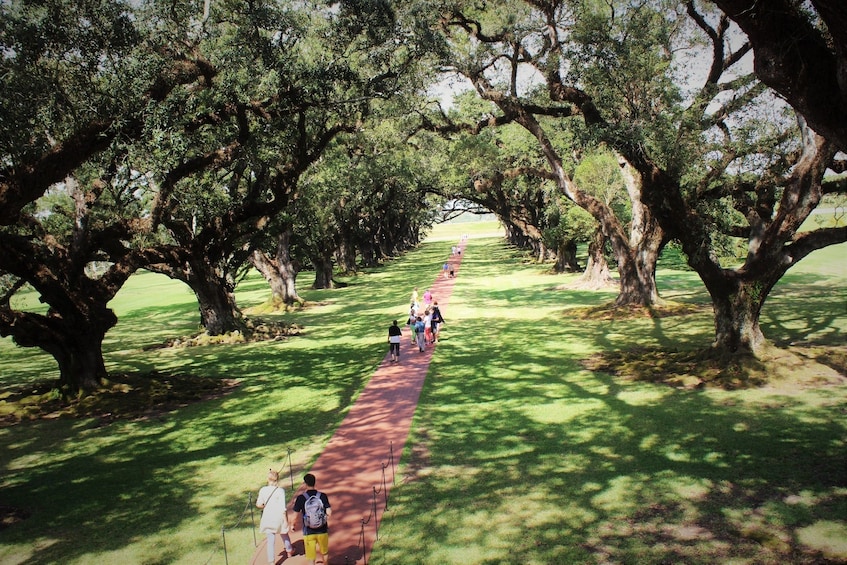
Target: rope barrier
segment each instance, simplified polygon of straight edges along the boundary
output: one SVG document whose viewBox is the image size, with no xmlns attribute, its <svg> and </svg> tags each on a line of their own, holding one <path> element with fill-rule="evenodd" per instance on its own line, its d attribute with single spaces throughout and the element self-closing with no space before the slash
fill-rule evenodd
<svg viewBox="0 0 847 565">
<path fill-rule="evenodd" d="M 248 495 L 248 501 L 241 515 L 233 526 L 227 529 L 234 530 L 239 527 L 243 520 L 249 509 L 252 512 L 251 508 L 253 504 L 252 493 L 251 491 Z M 221 526 L 221 532 L 222 544 L 226 562 L 228 565 L 228 557 L 225 532 L 227 530 L 226 526 Z M 218 549 L 215 547 L 203 565 L 208 565 L 211 561 Z"/>
<path fill-rule="evenodd" d="M 379 541 L 378 495 L 383 494 L 383 513 L 389 509 L 389 493 L 386 469 L 391 468 L 391 486 L 396 485 L 396 468 L 393 447 L 393 441 L 389 446 L 389 455 L 388 462 L 381 462 L 382 478 L 380 487 L 372 486 L 373 494 L 368 517 L 362 521 L 357 548 L 361 553 L 364 565 L 368 565 L 367 550 L 367 539 L 365 535 L 365 527 L 374 521 L 374 542 Z M 226 530 L 234 530 L 240 526 L 249 509 L 254 543 L 254 547 L 258 547 L 253 495 L 252 490 L 248 495 L 247 503 L 236 523 L 232 527 L 221 526 L 221 543 L 223 550 L 226 564 L 228 565 L 228 553 L 226 541 Z M 287 454 L 291 492 L 294 492 L 293 468 L 291 462 L 291 449 L 287 448 Z M 215 548 L 203 564 L 208 565 L 219 548 Z M 345 556 L 345 565 L 354 565 L 358 560 L 350 561 L 350 556 Z M 280 468 L 280 472 L 284 469 L 285 465 Z"/>
<path fill-rule="evenodd" d="M 384 494 L 384 503 L 383 512 L 387 511 L 389 507 L 389 495 L 386 480 L 386 468 L 391 467 L 392 473 L 391 486 L 396 485 L 396 478 L 393 448 L 393 442 L 391 442 L 389 448 L 389 459 L 388 463 L 381 463 L 382 469 L 382 484 L 378 491 L 376 486 L 372 486 L 373 492 L 371 507 L 367 518 L 362 519 L 357 548 L 361 553 L 364 565 L 368 565 L 367 552 L 367 539 L 365 535 L 365 527 L 374 519 L 374 542 L 379 541 L 379 528 L 378 507 L 377 498 L 380 493 Z M 349 565 L 349 557 L 345 555 L 345 563 Z"/>
</svg>

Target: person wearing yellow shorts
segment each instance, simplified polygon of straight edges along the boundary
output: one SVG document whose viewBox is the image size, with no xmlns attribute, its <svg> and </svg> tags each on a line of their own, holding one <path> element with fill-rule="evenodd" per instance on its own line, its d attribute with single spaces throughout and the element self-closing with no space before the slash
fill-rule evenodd
<svg viewBox="0 0 847 565">
<path fill-rule="evenodd" d="M 305 554 L 307 561 L 310 565 L 315 565 L 318 551 L 322 554 L 323 563 L 328 564 L 329 537 L 328 532 L 328 519 L 331 513 L 330 503 L 326 494 L 315 489 L 316 479 L 313 474 L 309 473 L 304 476 L 304 480 L 307 490 L 296 498 L 293 507 L 296 516 L 292 527 L 297 527 L 298 518 L 302 523 Z"/>
</svg>

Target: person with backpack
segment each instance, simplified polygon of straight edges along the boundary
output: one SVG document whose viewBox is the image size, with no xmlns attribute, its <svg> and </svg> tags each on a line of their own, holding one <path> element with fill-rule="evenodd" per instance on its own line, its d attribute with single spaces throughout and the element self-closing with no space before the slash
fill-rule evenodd
<svg viewBox="0 0 847 565">
<path fill-rule="evenodd" d="M 329 562 L 328 553 L 329 542 L 328 531 L 328 518 L 331 513 L 329 500 L 326 494 L 315 489 L 316 478 L 313 474 L 309 473 L 304 476 L 304 482 L 307 488 L 305 492 L 298 495 L 292 508 L 296 516 L 292 527 L 297 527 L 297 516 L 302 520 L 302 526 L 306 561 L 311 565 L 315 565 L 318 547 L 325 564 Z"/>
</svg>

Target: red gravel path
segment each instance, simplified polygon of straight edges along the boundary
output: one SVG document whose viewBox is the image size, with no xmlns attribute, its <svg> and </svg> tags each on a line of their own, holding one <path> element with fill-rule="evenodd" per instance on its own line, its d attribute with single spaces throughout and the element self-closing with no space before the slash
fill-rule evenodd
<svg viewBox="0 0 847 565">
<path fill-rule="evenodd" d="M 408 329 L 404 327 L 401 342 L 401 354 L 399 363 L 392 363 L 386 351 L 386 356 L 309 472 L 317 477 L 316 489 L 327 493 L 331 504 L 329 565 L 351 565 L 366 562 L 372 550 L 376 532 L 375 520 L 381 520 L 386 498 L 392 485 L 393 470 L 389 464 L 392 448 L 396 466 L 407 439 L 412 419 L 436 344 L 421 352 L 411 344 Z M 429 288 L 449 321 L 449 301 L 456 278 L 445 278 L 440 269 L 438 275 Z M 298 532 L 291 533 L 296 555 L 285 559 L 280 538 L 276 543 L 278 554 L 277 564 L 298 565 L 307 563 L 303 551 L 302 535 Z M 266 541 L 262 538 L 250 563 L 256 565 L 266 565 Z M 449 258 L 457 278 L 467 239 L 459 243 L 460 255 Z M 291 500 L 303 490 L 302 484 Z M 376 499 L 376 517 L 372 515 Z M 404 321 L 407 313 L 397 318 Z M 371 520 L 363 527 L 363 520 Z M 380 492 L 375 498 L 374 489 Z"/>
</svg>

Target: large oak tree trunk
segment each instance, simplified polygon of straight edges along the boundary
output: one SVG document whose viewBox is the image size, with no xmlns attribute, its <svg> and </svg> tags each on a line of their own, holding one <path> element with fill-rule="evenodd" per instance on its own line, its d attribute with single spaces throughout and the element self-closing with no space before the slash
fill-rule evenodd
<svg viewBox="0 0 847 565">
<path fill-rule="evenodd" d="M 194 269 L 189 283 L 198 300 L 201 323 L 208 335 L 221 335 L 236 331 L 244 331 L 246 327 L 241 313 L 236 304 L 233 292 L 229 285 L 218 276 L 213 270 L 205 269 L 198 270 Z"/>
<path fill-rule="evenodd" d="M 279 303 L 289 306 L 303 302 L 296 289 L 296 278 L 299 272 L 298 263 L 292 259 L 290 253 L 290 238 L 292 234 L 291 230 L 285 230 L 278 238 L 276 255 L 273 259 L 260 250 L 254 250 L 250 259 L 252 264 L 263 276 L 270 286 L 274 303 Z"/>
<path fill-rule="evenodd" d="M 331 253 L 313 257 L 312 258 L 312 262 L 315 269 L 315 280 L 313 286 L 314 289 L 330 289 L 335 288 L 335 284 L 333 280 L 333 265 Z"/>
<path fill-rule="evenodd" d="M 60 373 L 60 387 L 70 393 L 87 392 L 95 391 L 101 387 L 107 376 L 102 350 L 102 344 L 106 331 L 102 328 L 94 328 L 90 327 L 84 332 L 80 332 L 77 326 L 72 331 L 59 337 L 45 348 L 57 361 Z"/>
<path fill-rule="evenodd" d="M 352 241 L 346 238 L 344 238 L 336 251 L 336 258 L 339 270 L 345 273 L 354 273 L 357 271 L 356 258 L 356 249 Z"/>
<path fill-rule="evenodd" d="M 577 258 L 577 246 L 576 241 L 572 239 L 562 241 L 558 247 L 556 255 L 556 263 L 554 269 L 556 273 L 571 272 L 575 272 L 580 270 L 579 264 Z"/>
<path fill-rule="evenodd" d="M 235 287 L 204 257 L 196 257 L 197 253 L 192 250 L 192 254 L 188 260 L 179 264 L 155 263 L 148 266 L 150 270 L 164 274 L 174 279 L 182 281 L 189 286 L 197 298 L 201 324 L 209 335 L 221 335 L 236 331 L 244 332 L 246 328 L 242 314 L 236 303 L 233 291 Z"/>
<path fill-rule="evenodd" d="M 536 120 L 525 112 L 518 112 L 509 101 L 495 97 L 495 102 L 506 111 L 514 112 L 520 116 L 517 121 L 537 138 L 554 175 L 560 191 L 567 197 L 594 217 L 610 242 L 617 262 L 620 281 L 620 293 L 615 302 L 616 307 L 632 305 L 650 306 L 659 301 L 655 280 L 655 267 L 664 237 L 664 231 L 652 214 L 641 202 L 642 180 L 633 168 L 622 160 L 622 172 L 632 205 L 632 217 L 630 231 L 628 235 L 621 221 L 610 207 L 592 195 L 579 189 L 565 171 L 561 160 L 547 135 Z"/>
<path fill-rule="evenodd" d="M 759 357 L 767 342 L 759 326 L 759 320 L 762 306 L 767 295 L 761 282 L 754 280 L 737 280 L 716 289 L 710 289 L 714 311 L 715 337 L 713 348 L 722 353 L 734 354 L 740 352 L 750 352 Z"/>
<path fill-rule="evenodd" d="M 619 306 L 630 305 L 650 306 L 656 304 L 660 301 L 655 280 L 655 271 L 661 245 L 661 234 L 653 234 L 649 241 L 645 241 L 629 253 L 617 253 L 620 279 L 620 292 L 614 303 Z"/>
<path fill-rule="evenodd" d="M 606 287 L 615 283 L 611 276 L 609 266 L 605 255 L 606 239 L 602 232 L 598 227 L 594 232 L 588 246 L 588 256 L 586 268 L 581 279 L 581 284 L 589 288 L 597 289 Z"/>
<path fill-rule="evenodd" d="M 0 309 L 0 336 L 11 336 L 16 344 L 22 347 L 37 347 L 49 353 L 57 362 L 60 374 L 59 384 L 64 394 L 74 395 L 80 392 L 91 392 L 101 387 L 107 374 L 102 353 L 102 343 L 106 333 L 117 323 L 117 316 L 103 304 L 83 303 L 79 297 L 67 296 L 75 311 L 62 316 L 52 310 L 46 316 L 29 312 L 14 312 L 7 308 Z"/>
<path fill-rule="evenodd" d="M 359 245 L 362 267 L 371 268 L 378 266 L 378 256 L 384 256 L 384 254 L 378 249 L 376 245 L 370 242 L 363 242 Z"/>
<path fill-rule="evenodd" d="M 655 270 L 664 239 L 664 233 L 657 221 L 642 201 L 642 185 L 640 177 L 631 165 L 620 159 L 621 170 L 632 207 L 632 217 L 628 241 L 624 241 L 619 238 L 611 240 L 618 263 L 621 287 L 615 305 L 631 305 L 650 306 L 660 302 L 655 279 Z"/>
<path fill-rule="evenodd" d="M 34 238 L 5 235 L 0 240 L 0 262 L 6 271 L 20 278 L 0 300 L 0 336 L 11 336 L 15 343 L 22 347 L 37 347 L 51 354 L 58 364 L 62 393 L 68 395 L 93 391 L 101 387 L 107 374 L 102 353 L 102 343 L 105 335 L 118 321 L 108 304 L 136 268 L 134 261 L 114 265 L 96 277 L 89 278 L 84 267 L 86 258 L 77 248 L 44 246 Z M 39 294 L 39 300 L 50 306 L 46 314 L 12 308 L 10 298 L 27 281 Z"/>
</svg>

